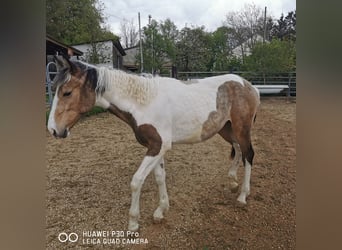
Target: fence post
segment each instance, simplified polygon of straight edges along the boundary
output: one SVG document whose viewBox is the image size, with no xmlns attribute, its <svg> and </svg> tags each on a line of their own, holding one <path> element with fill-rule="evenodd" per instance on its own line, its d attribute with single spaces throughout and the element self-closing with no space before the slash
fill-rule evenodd
<svg viewBox="0 0 342 250">
<path fill-rule="evenodd" d="M 289 73 L 288 87 L 287 96 L 287 100 L 288 102 L 291 95 L 291 82 L 292 74 L 290 71 Z"/>
</svg>

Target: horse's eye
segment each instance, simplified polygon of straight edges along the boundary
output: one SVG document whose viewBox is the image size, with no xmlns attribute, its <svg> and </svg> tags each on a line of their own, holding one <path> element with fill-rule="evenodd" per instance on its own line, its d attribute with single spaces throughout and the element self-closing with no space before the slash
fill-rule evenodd
<svg viewBox="0 0 342 250">
<path fill-rule="evenodd" d="M 66 92 L 62 95 L 65 97 L 72 95 L 71 94 L 71 90 L 70 92 Z"/>
</svg>

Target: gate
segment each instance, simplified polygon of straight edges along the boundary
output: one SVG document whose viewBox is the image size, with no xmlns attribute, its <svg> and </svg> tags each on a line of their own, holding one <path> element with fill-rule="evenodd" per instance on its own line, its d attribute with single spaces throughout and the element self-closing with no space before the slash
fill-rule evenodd
<svg viewBox="0 0 342 250">
<path fill-rule="evenodd" d="M 53 80 L 57 73 L 57 69 L 56 64 L 55 62 L 49 62 L 46 66 L 46 81 L 45 85 L 46 89 L 46 105 L 50 107 L 51 107 L 53 98 L 52 86 Z"/>
</svg>

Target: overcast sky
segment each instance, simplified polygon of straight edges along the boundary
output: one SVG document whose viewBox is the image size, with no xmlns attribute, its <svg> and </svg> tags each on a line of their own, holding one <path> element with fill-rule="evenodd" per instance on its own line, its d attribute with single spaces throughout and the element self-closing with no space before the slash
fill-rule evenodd
<svg viewBox="0 0 342 250">
<path fill-rule="evenodd" d="M 146 26 L 148 22 L 148 15 L 150 15 L 158 22 L 167 18 L 170 18 L 176 25 L 178 29 L 180 29 L 186 26 L 191 27 L 191 25 L 200 26 L 204 25 L 207 31 L 214 31 L 217 27 L 221 26 L 227 13 L 231 11 L 240 11 L 243 7 L 245 3 L 253 3 L 263 9 L 267 6 L 267 14 L 279 20 L 281 13 L 287 14 L 288 12 L 296 9 L 296 0 L 216 0 L 101 0 L 105 6 L 104 13 L 107 18 L 106 23 L 114 34 L 120 35 L 120 23 L 122 19 L 134 20 L 137 28 L 138 26 L 138 12 L 140 12 L 141 20 L 141 27 Z"/>
</svg>

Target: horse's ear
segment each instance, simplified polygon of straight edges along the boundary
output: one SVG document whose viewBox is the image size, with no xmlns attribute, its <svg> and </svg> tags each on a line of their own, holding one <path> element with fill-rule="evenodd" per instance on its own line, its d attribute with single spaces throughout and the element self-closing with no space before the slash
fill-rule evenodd
<svg viewBox="0 0 342 250">
<path fill-rule="evenodd" d="M 58 56 L 54 55 L 54 59 L 56 63 L 57 67 L 57 71 L 59 71 L 67 65 L 64 65 L 64 62 L 62 58 L 59 57 L 61 56 Z"/>
<path fill-rule="evenodd" d="M 71 74 L 76 73 L 77 71 L 77 66 L 69 60 L 68 56 L 64 54 L 62 54 L 63 57 L 65 62 L 66 62 L 67 67 L 68 67 Z"/>
<path fill-rule="evenodd" d="M 70 73 L 72 74 L 77 72 L 77 68 L 75 64 L 70 61 L 68 57 L 64 54 L 63 53 L 61 58 L 61 56 L 56 56 L 55 54 L 54 58 L 56 62 L 57 66 L 57 70 L 59 71 L 63 68 L 68 68 Z"/>
</svg>

